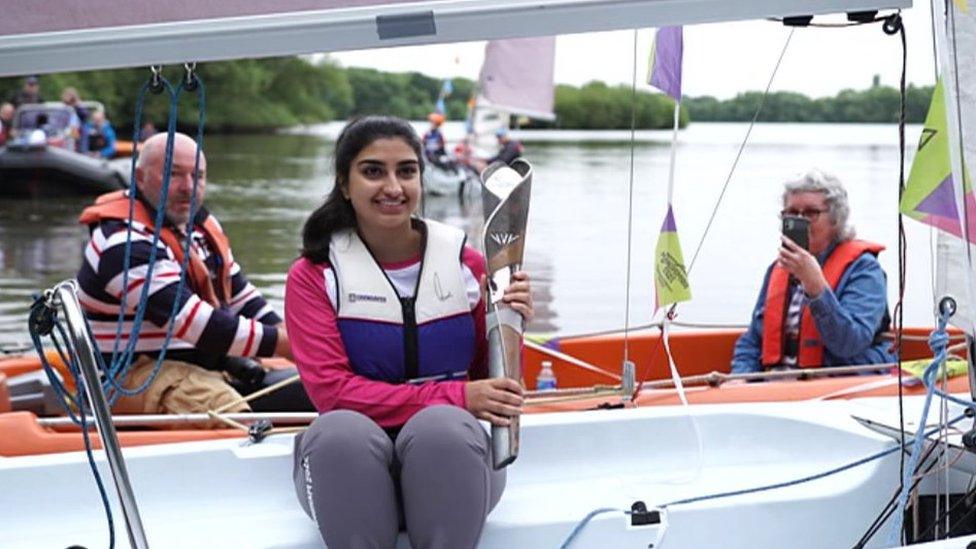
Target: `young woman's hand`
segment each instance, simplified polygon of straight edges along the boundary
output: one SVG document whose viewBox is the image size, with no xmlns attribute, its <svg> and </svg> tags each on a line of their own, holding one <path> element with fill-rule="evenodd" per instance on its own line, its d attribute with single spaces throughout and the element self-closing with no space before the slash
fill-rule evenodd
<svg viewBox="0 0 976 549">
<path fill-rule="evenodd" d="M 502 302 L 509 304 L 511 307 L 522 315 L 525 322 L 529 322 L 534 318 L 534 314 L 529 277 L 528 273 L 524 271 L 518 271 L 512 274 L 512 282 L 504 292 Z M 481 278 L 482 296 L 486 301 L 490 298 L 487 289 L 487 278 L 483 275 Z"/>
<path fill-rule="evenodd" d="M 512 283 L 505 289 L 502 301 L 510 305 L 515 310 L 521 314 L 525 322 L 529 322 L 533 319 L 534 315 L 529 276 L 527 272 L 523 271 L 518 271 L 512 274 Z"/>
<path fill-rule="evenodd" d="M 465 386 L 465 395 L 466 409 L 479 419 L 488 421 L 495 425 L 504 426 L 510 425 L 510 418 L 518 416 L 523 412 L 521 408 L 523 401 L 521 384 L 509 378 L 494 378 L 467 382 Z"/>
</svg>

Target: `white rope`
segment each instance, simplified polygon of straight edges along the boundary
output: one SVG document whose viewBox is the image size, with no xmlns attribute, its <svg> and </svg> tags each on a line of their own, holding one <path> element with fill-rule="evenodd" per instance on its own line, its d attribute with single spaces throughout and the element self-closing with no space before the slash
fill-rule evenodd
<svg viewBox="0 0 976 549">
<path fill-rule="evenodd" d="M 635 27 L 633 42 L 632 85 L 630 154 L 628 206 L 626 262 L 625 306 L 625 321 L 623 349 L 624 362 L 629 361 L 629 331 L 630 309 L 631 271 L 632 251 L 633 219 L 634 185 L 636 126 L 637 65 L 638 39 L 638 31 Z"/>
<path fill-rule="evenodd" d="M 670 321 L 666 315 L 662 323 L 662 339 L 670 370 L 675 389 L 684 409 L 687 418 L 691 422 L 695 437 L 697 450 L 696 464 L 692 474 L 689 478 L 683 479 L 678 482 L 693 482 L 699 478 L 703 469 L 704 457 L 703 439 L 699 425 L 695 415 L 691 413 L 689 403 L 686 396 L 686 392 L 680 375 L 674 361 L 669 342 L 669 327 Z"/>
</svg>

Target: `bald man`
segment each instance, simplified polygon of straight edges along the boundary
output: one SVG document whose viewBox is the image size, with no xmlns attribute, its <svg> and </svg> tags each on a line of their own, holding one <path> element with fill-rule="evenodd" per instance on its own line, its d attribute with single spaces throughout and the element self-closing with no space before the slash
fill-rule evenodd
<svg viewBox="0 0 976 549">
<path fill-rule="evenodd" d="M 129 219 L 129 196 L 125 190 L 101 196 L 78 219 L 90 228 L 91 238 L 84 251 L 84 261 L 78 274 L 79 300 L 92 325 L 93 334 L 107 364 L 113 349 L 123 294 L 126 307 L 120 349 L 125 346 L 145 283 L 157 210 L 165 197 L 165 214 L 148 294 L 145 317 L 135 348 L 136 356 L 125 380 L 125 387 L 139 387 L 151 376 L 163 346 L 175 303 L 171 340 L 158 375 L 142 395 L 121 398 L 113 410 L 118 413 L 199 413 L 234 402 L 243 395 L 294 375 L 295 369 L 265 371 L 252 359 L 273 356 L 290 357 L 288 339 L 281 320 L 235 262 L 227 238 L 214 216 L 202 207 L 206 193 L 206 158 L 201 154 L 197 172 L 196 205 L 185 285 L 179 289 L 180 273 L 193 196 L 197 143 L 185 134 L 175 134 L 171 177 L 167 194 L 161 193 L 167 134 L 159 134 L 148 139 L 141 148 L 136 170 L 136 207 L 133 219 Z M 267 397 L 232 406 L 231 411 L 314 411 L 300 384 L 296 383 Z M 132 240 L 126 288 L 122 286 L 126 240 L 130 226 Z"/>
</svg>

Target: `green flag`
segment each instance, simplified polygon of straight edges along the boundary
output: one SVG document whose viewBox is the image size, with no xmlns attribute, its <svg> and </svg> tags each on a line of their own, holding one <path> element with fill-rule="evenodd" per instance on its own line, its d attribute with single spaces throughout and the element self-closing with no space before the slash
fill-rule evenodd
<svg viewBox="0 0 976 549">
<path fill-rule="evenodd" d="M 672 208 L 670 204 L 662 227 L 655 251 L 655 267 L 656 309 L 674 303 L 691 300 L 691 292 Z"/>
<path fill-rule="evenodd" d="M 935 88 L 918 147 L 900 205 L 900 211 L 907 216 L 960 237 L 962 233 L 956 199 L 955 183 L 950 160 L 950 143 L 947 128 L 946 109 L 941 78 Z M 976 211 L 976 198 L 973 193 L 968 172 L 964 169 L 964 195 L 971 211 Z M 974 234 L 972 223 L 969 231 L 971 242 Z"/>
</svg>

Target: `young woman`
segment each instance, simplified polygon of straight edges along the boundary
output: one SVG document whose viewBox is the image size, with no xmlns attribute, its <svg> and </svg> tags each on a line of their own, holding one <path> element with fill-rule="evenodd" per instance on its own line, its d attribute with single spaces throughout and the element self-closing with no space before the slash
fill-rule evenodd
<svg viewBox="0 0 976 549">
<path fill-rule="evenodd" d="M 504 471 L 492 470 L 489 437 L 477 418 L 504 426 L 521 412 L 521 386 L 510 379 L 487 379 L 483 256 L 467 245 L 461 230 L 413 216 L 422 194 L 423 151 L 417 135 L 404 120 L 369 115 L 349 123 L 335 145 L 335 186 L 323 205 L 311 214 L 304 227 L 302 256 L 288 273 L 285 301 L 286 321 L 293 354 L 305 387 L 321 415 L 296 441 L 294 478 L 299 501 L 318 526 L 326 544 L 333 549 L 352 547 L 393 547 L 398 531 L 404 526 L 414 548 L 463 548 L 476 546 L 487 515 L 500 498 L 505 482 Z M 528 276 L 520 271 L 503 299 L 528 320 L 533 315 Z"/>
</svg>

